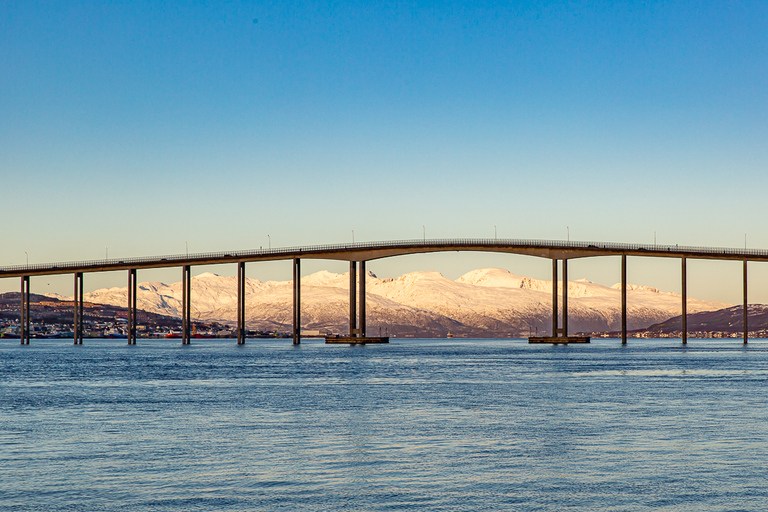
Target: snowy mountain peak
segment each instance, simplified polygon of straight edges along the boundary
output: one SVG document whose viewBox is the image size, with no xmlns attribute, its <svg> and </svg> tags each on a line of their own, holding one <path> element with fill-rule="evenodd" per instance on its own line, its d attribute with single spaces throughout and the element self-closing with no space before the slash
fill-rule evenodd
<svg viewBox="0 0 768 512">
<path fill-rule="evenodd" d="M 458 278 L 457 282 L 479 286 L 504 287 L 510 287 L 519 288 L 521 283 L 522 277 L 513 274 L 507 270 L 496 268 L 484 268 L 471 271 Z"/>
<path fill-rule="evenodd" d="M 193 277 L 193 279 L 203 279 L 218 278 L 222 277 L 220 275 L 210 272 L 205 272 Z"/>
<path fill-rule="evenodd" d="M 302 285 L 315 286 L 324 286 L 335 285 L 337 286 L 348 285 L 349 279 L 349 273 L 339 274 L 330 272 L 325 270 L 321 270 L 312 274 L 302 277 L 301 280 Z"/>
</svg>

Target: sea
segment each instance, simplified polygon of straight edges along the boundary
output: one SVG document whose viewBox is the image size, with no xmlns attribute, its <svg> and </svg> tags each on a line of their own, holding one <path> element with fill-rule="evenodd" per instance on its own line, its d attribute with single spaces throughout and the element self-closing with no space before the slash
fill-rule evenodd
<svg viewBox="0 0 768 512">
<path fill-rule="evenodd" d="M 0 341 L 0 511 L 498 511 L 751 511 L 768 509 L 768 342 L 732 340 L 638 340 L 593 340 L 592 344 L 532 345 L 525 340 L 393 339 L 387 345 L 327 345 L 321 340 L 304 339 L 298 347 L 286 339 L 252 340 L 238 347 L 234 340 L 195 340 L 188 347 L 175 340 L 139 340 L 135 347 L 115 339 L 85 339 L 82 347 L 65 340 L 34 340 L 26 347 L 11 339 Z"/>
</svg>

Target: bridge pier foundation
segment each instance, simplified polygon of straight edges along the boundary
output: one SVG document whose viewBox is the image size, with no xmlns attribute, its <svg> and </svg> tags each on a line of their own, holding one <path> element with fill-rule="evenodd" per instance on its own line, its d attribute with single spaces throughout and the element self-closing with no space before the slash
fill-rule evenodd
<svg viewBox="0 0 768 512">
<path fill-rule="evenodd" d="M 294 258 L 293 261 L 293 345 L 299 345 L 301 340 L 301 318 L 300 295 L 300 291 L 301 285 L 300 281 L 301 277 L 300 272 L 300 258 Z"/>
<path fill-rule="evenodd" d="M 128 345 L 136 345 L 137 321 L 137 273 L 136 269 L 130 269 L 128 272 L 128 290 L 127 339 Z"/>
<path fill-rule="evenodd" d="M 83 335 L 83 272 L 76 272 L 74 276 L 74 285 L 73 308 L 74 312 L 73 325 L 73 331 L 74 345 L 82 345 Z"/>
<path fill-rule="evenodd" d="M 19 325 L 20 341 L 20 345 L 29 345 L 30 341 L 30 276 L 21 276 L 20 309 L 20 327 Z"/>
<path fill-rule="evenodd" d="M 190 265 L 183 265 L 182 290 L 182 345 L 188 345 L 191 343 L 191 290 L 191 269 Z"/>
</svg>

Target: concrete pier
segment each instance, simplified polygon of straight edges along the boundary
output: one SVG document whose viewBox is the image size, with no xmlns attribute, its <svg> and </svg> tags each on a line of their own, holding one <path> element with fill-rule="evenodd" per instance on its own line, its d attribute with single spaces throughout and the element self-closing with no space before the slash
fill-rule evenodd
<svg viewBox="0 0 768 512">
<path fill-rule="evenodd" d="M 129 345 L 136 345 L 137 321 L 137 273 L 136 269 L 130 269 L 128 272 L 128 306 L 127 339 Z"/>
<path fill-rule="evenodd" d="M 743 265 L 743 343 L 746 344 L 748 343 L 748 292 L 747 269 L 747 260 L 744 260 Z"/>
<path fill-rule="evenodd" d="M 246 337 L 245 318 L 245 262 L 238 262 L 237 289 L 237 345 L 244 345 Z"/>
<path fill-rule="evenodd" d="M 20 324 L 19 328 L 20 340 L 21 345 L 29 345 L 30 341 L 30 326 L 31 322 L 30 317 L 30 276 L 21 276 L 20 309 Z"/>
<path fill-rule="evenodd" d="M 621 258 L 621 338 L 624 345 L 627 343 L 627 270 L 626 266 L 627 260 L 626 255 L 622 255 Z"/>
<path fill-rule="evenodd" d="M 558 293 L 557 295 L 558 287 L 558 278 L 557 259 L 552 259 L 552 326 L 551 336 L 555 338 L 558 334 Z"/>
<path fill-rule="evenodd" d="M 359 336 L 365 339 L 366 335 L 366 261 L 360 261 L 359 289 L 359 320 L 358 322 Z"/>
<path fill-rule="evenodd" d="M 352 337 L 357 334 L 357 311 L 356 307 L 357 303 L 357 297 L 356 293 L 357 289 L 357 261 L 350 261 L 349 284 L 349 336 Z"/>
<path fill-rule="evenodd" d="M 682 261 L 681 275 L 682 277 L 682 291 L 681 293 L 682 297 L 681 332 L 682 344 L 687 344 L 687 270 L 686 266 L 687 260 L 683 256 Z"/>
<path fill-rule="evenodd" d="M 191 343 L 191 268 L 188 264 L 183 266 L 182 287 L 182 345 L 188 345 Z"/>
<path fill-rule="evenodd" d="M 566 337 L 568 336 L 568 316 L 567 312 L 568 296 L 568 267 L 567 269 L 568 260 L 563 258 L 562 263 L 562 278 L 563 282 L 562 295 L 562 335 Z"/>
<path fill-rule="evenodd" d="M 301 320 L 300 293 L 301 286 L 300 281 L 301 277 L 300 272 L 300 258 L 294 258 L 293 261 L 293 345 L 299 345 L 301 340 L 300 332 Z"/>
<path fill-rule="evenodd" d="M 362 338 L 366 338 L 366 261 L 359 261 L 360 270 L 359 275 L 357 270 L 358 262 L 354 261 L 350 261 L 349 300 L 349 334 L 348 338 L 353 338 L 357 337 Z"/>
<path fill-rule="evenodd" d="M 83 272 L 76 272 L 74 276 L 74 285 L 73 308 L 74 312 L 73 325 L 73 333 L 74 345 L 82 345 L 83 337 Z"/>
</svg>

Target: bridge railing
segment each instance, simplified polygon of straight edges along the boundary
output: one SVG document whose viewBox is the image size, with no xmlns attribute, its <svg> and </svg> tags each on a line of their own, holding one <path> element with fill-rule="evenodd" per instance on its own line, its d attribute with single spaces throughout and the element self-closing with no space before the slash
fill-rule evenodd
<svg viewBox="0 0 768 512">
<path fill-rule="evenodd" d="M 371 242 L 344 243 L 248 250 L 226 251 L 144 257 L 117 258 L 37 264 L 15 265 L 0 267 L 0 272 L 14 272 L 44 270 L 55 270 L 155 264 L 159 262 L 186 264 L 193 264 L 200 261 L 256 257 L 326 253 L 345 251 L 383 250 L 410 247 L 525 247 L 562 250 L 573 249 L 648 252 L 650 257 L 655 253 L 685 253 L 693 256 L 697 254 L 748 257 L 768 257 L 768 250 L 714 247 L 619 243 L 615 242 L 565 241 L 534 239 L 482 239 L 460 238 L 458 239 L 418 239 Z"/>
</svg>

